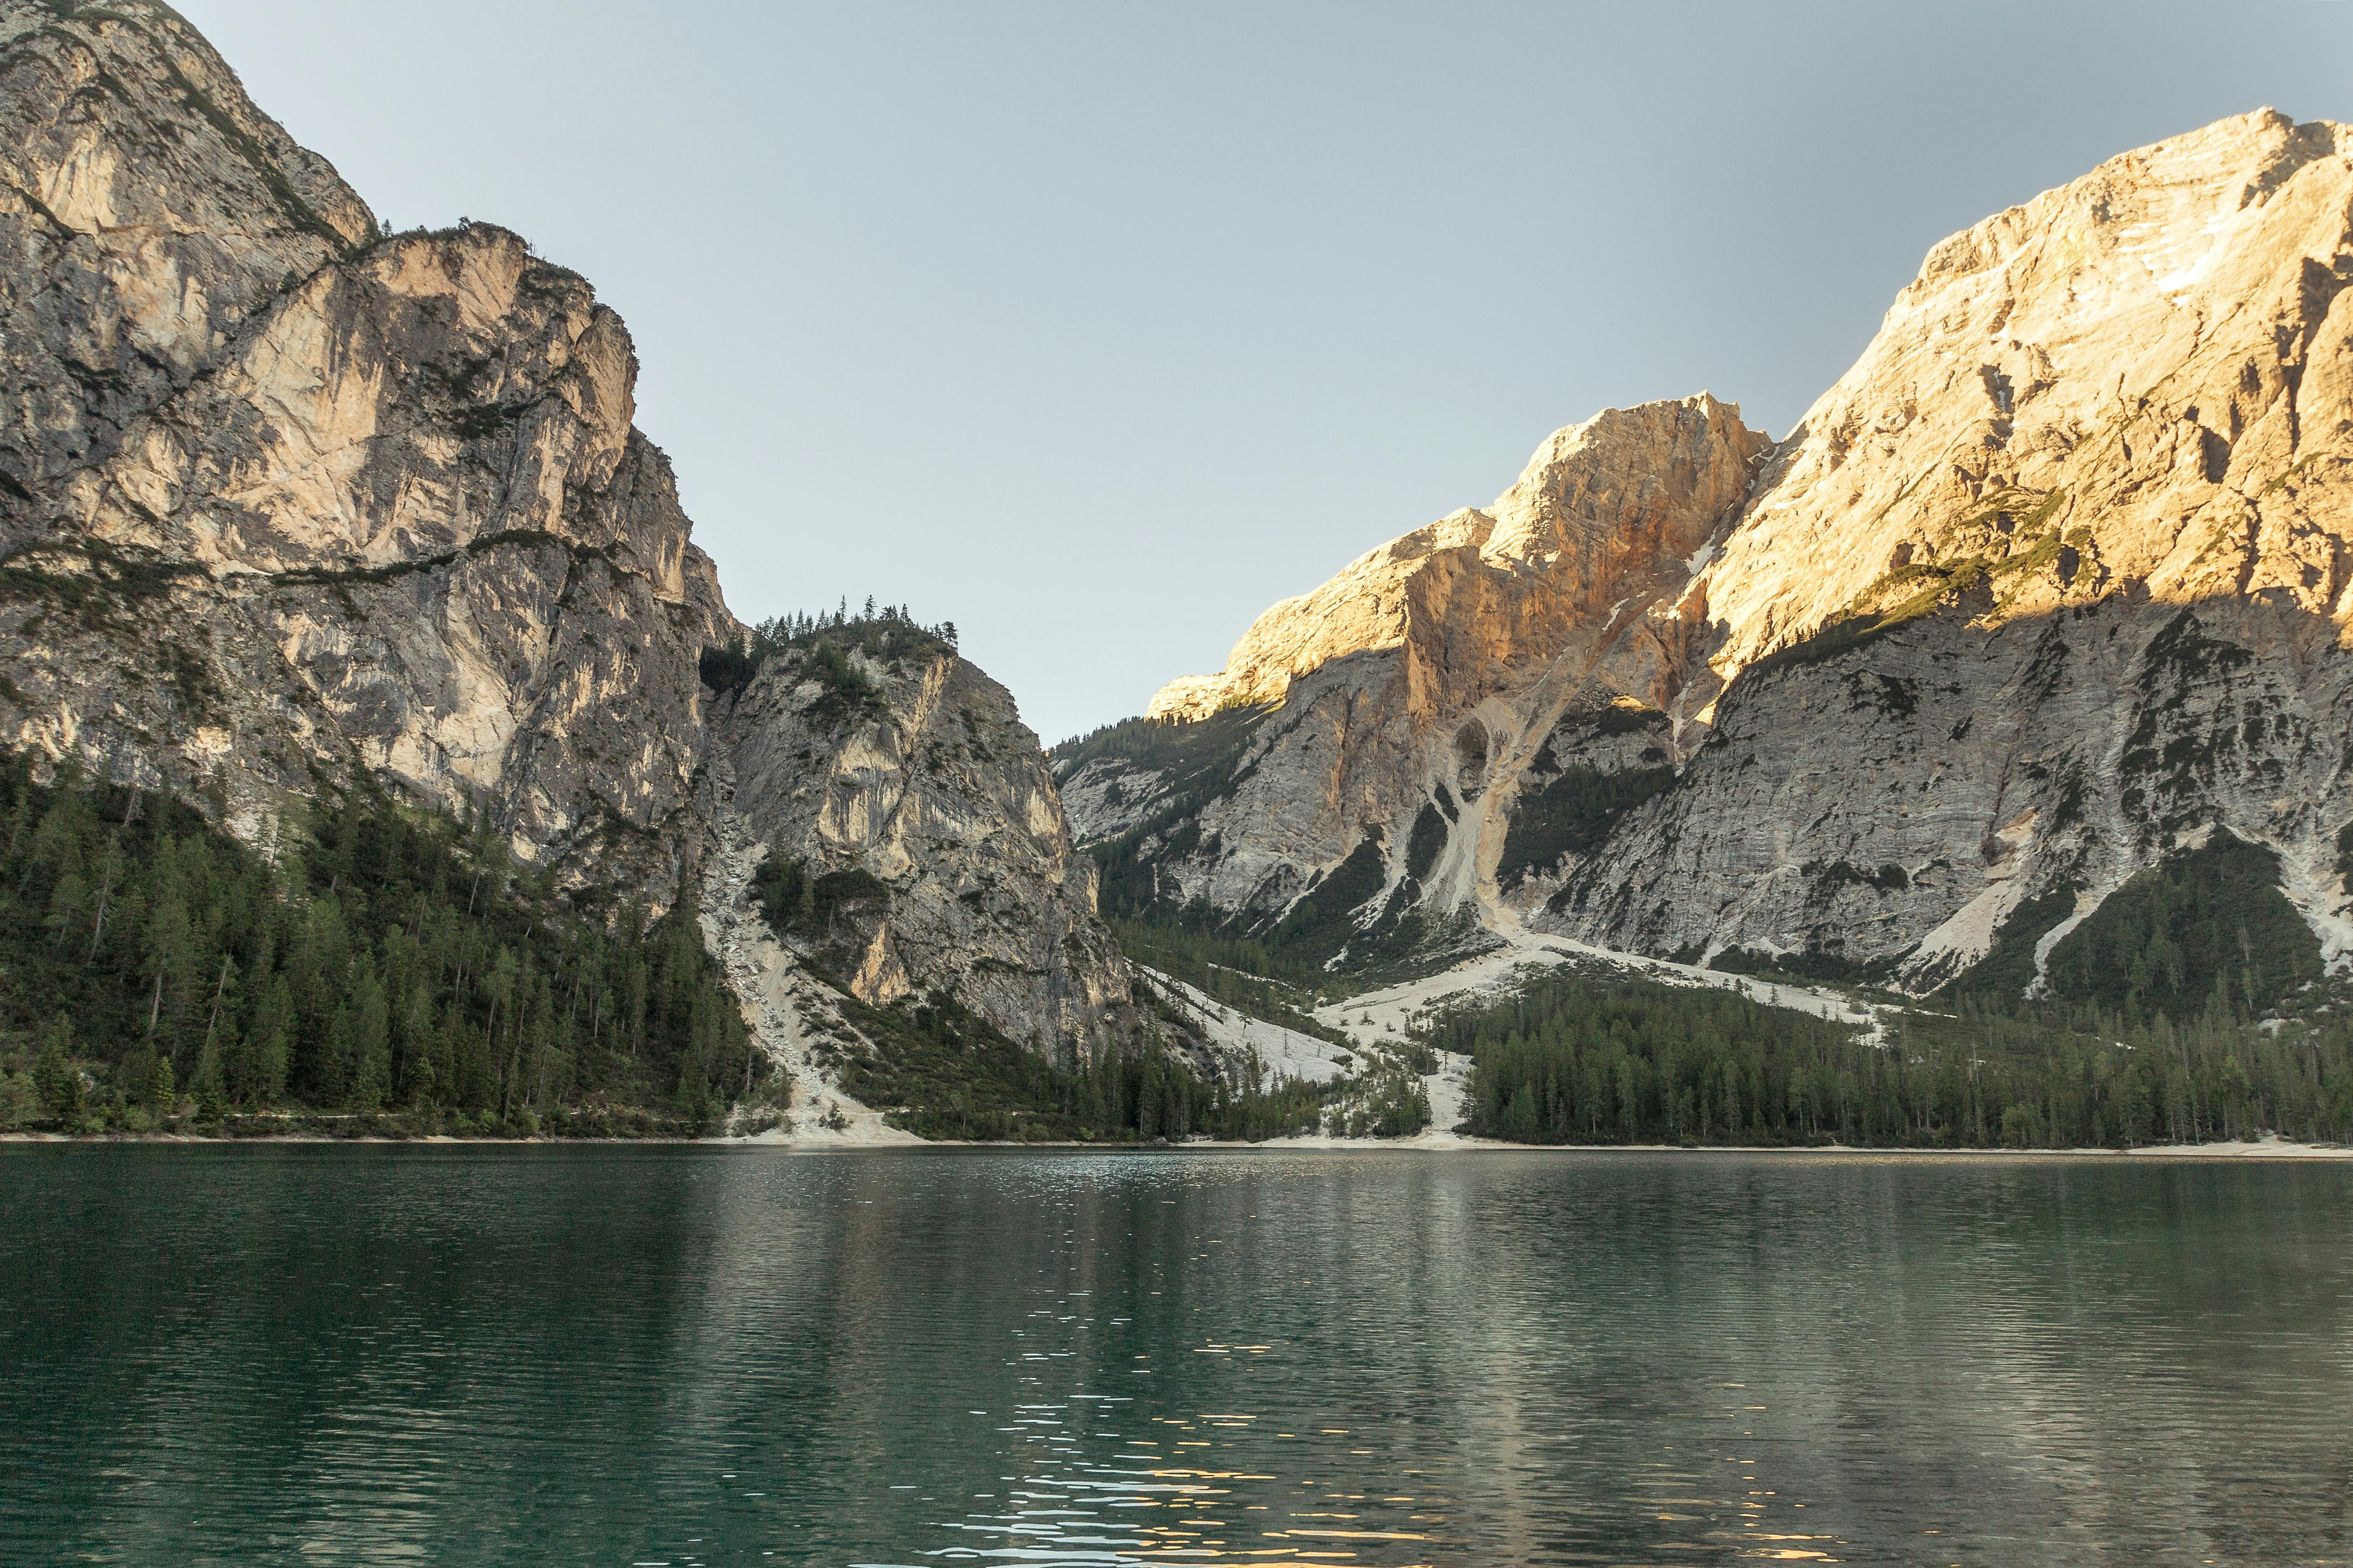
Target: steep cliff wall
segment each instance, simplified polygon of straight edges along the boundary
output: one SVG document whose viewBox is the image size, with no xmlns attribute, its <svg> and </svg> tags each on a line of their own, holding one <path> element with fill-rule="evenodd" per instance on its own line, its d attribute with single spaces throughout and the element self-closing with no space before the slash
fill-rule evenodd
<svg viewBox="0 0 2353 1568">
<path fill-rule="evenodd" d="M 2353 416 L 2353 132 L 2262 111 L 2128 154 L 1938 246 L 1862 357 L 1777 450 L 1748 512 L 1701 581 L 1713 622 L 1707 669 L 1694 668 L 1681 710 L 1716 722 L 1675 784 L 1546 899 L 1539 923 L 1653 950 L 1734 945 L 1883 967 L 1925 988 L 1975 963 L 2020 903 L 2052 890 L 2078 891 L 2077 919 L 2134 872 L 2222 829 L 2278 852 L 2284 888 L 2333 952 L 2347 946 L 2338 835 L 2353 810 L 2343 771 L 2353 724 L 2346 638 Z"/>
<path fill-rule="evenodd" d="M 331 170 L 260 116 L 205 44 L 162 6 L 90 7 L 68 16 L 9 6 L 5 86 L 15 210 L 3 213 L 5 373 L 15 388 L 0 447 L 9 479 L 0 595 L 0 721 L 19 744 L 213 803 L 249 836 L 266 837 L 285 796 L 366 770 L 441 805 L 491 810 L 522 855 L 670 885 L 700 753 L 696 655 L 733 632 L 710 562 L 691 545 L 664 458 L 631 427 L 636 363 L 626 330 L 578 277 L 536 259 L 520 237 L 490 226 L 386 237 Z"/>
<path fill-rule="evenodd" d="M 1454 822 L 1415 896 L 1507 928 L 1522 924 L 1656 955 L 1758 954 L 1929 988 L 1976 963 L 2021 904 L 2051 893 L 2083 916 L 2134 872 L 2225 831 L 2276 851 L 2284 889 L 2334 954 L 2352 946 L 2339 839 L 2348 819 L 2348 464 L 2353 464 L 2353 132 L 2260 111 L 2131 154 L 1939 245 L 1855 367 L 1770 449 L 1715 405 L 1662 405 L 1723 428 L 1717 483 L 1670 485 L 1691 501 L 1666 528 L 1603 507 L 1586 514 L 1625 548 L 1515 554 L 1513 571 L 1541 582 L 1567 571 L 1582 594 L 1515 589 L 1547 614 L 1542 643 L 1482 616 L 1440 657 L 1412 660 L 1411 561 L 1494 547 L 1482 513 L 1465 512 L 1360 561 L 1319 592 L 1269 611 L 1220 676 L 1174 684 L 1154 711 L 1189 720 L 1234 700 L 1271 704 L 1257 748 L 1167 820 L 1150 820 L 1154 777 L 1126 747 L 1069 754 L 1064 781 L 1082 839 L 1129 836 L 1109 856 L 1149 868 L 1152 891 L 1262 928 L 1349 850 L 1349 819 L 1383 831 L 1386 876 L 1352 918 L 1370 927 L 1415 870 L 1409 844 L 1422 805 Z M 1651 442 L 1594 450 L 1587 490 L 1627 496 L 1694 469 Z M 1597 573 L 1596 555 L 1650 569 Z"/>
<path fill-rule="evenodd" d="M 1089 1057 L 1134 1035 L 1128 971 L 1096 913 L 1094 866 L 1074 851 L 1039 741 L 1018 720 L 1010 693 L 948 649 L 921 643 L 903 654 L 848 652 L 849 685 L 804 649 L 772 658 L 745 689 L 719 700 L 712 732 L 725 753 L 729 826 L 825 891 L 784 938 L 813 969 L 861 1000 L 879 1006 L 945 990 L 1013 1038 L 1050 1053 Z"/>
</svg>

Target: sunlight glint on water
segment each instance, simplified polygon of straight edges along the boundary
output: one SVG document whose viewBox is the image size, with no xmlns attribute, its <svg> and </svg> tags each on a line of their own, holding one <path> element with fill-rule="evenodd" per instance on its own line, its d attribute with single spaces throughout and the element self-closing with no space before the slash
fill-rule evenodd
<svg viewBox="0 0 2353 1568">
<path fill-rule="evenodd" d="M 813 1156 L 712 1148 L 15 1148 L 0 1153 L 0 1561 L 585 1563 L 1295 1563 L 1330 1568 L 1515 1563 L 2263 1563 L 2344 1559 L 2353 1494 L 2353 1170 L 2345 1166 L 1730 1155 L 1027 1154 L 979 1151 Z"/>
</svg>

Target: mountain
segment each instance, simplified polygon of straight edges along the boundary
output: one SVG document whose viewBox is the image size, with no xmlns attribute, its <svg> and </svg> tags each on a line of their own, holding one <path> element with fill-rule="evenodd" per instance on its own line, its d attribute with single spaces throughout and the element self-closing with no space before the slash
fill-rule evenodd
<svg viewBox="0 0 2353 1568">
<path fill-rule="evenodd" d="M 1095 911 L 1095 868 L 1072 847 L 1045 756 L 1035 735 L 1019 724 L 1011 695 L 939 641 L 903 623 L 887 623 L 861 647 L 852 642 L 831 668 L 813 632 L 772 657 L 741 687 L 719 692 L 706 721 L 721 753 L 721 833 L 766 831 L 771 874 L 798 878 L 809 891 L 784 935 L 805 938 L 810 963 L 860 1000 L 880 1006 L 942 989 L 1031 1049 L 1088 1057 L 1117 1050 L 1134 1032 L 1125 963 Z"/>
<path fill-rule="evenodd" d="M 902 615 L 838 616 L 793 646 L 770 648 L 733 618 L 679 502 L 668 459 L 633 424 L 637 359 L 626 327 L 582 279 L 493 225 L 389 234 L 325 161 L 294 144 L 187 23 L 154 0 L 0 1 L 0 738 L 37 760 L 37 778 L 90 777 L 193 804 L 207 826 L 283 862 L 342 802 L 381 791 L 407 807 L 463 817 L 497 844 L 523 873 L 586 907 L 701 905 L 713 940 L 761 917 L 744 900 L 764 854 L 860 888 L 817 929 L 782 931 L 771 956 L 818 988 L 877 1009 L 938 997 L 1026 1047 L 1086 1057 L 1140 1046 L 1127 967 L 1094 910 L 1093 866 L 1073 853 L 1042 752 L 1005 690 Z M 0 1009 L 0 1033 L 47 1023 L 41 997 Z M 804 1032 L 768 1021 L 754 1032 L 781 1063 Z M 495 1003 L 470 992 L 455 1001 L 495 1024 Z M 195 1046 L 168 1047 L 185 1082 Z M 395 1059 L 393 1101 L 415 1089 Z"/>
<path fill-rule="evenodd" d="M 2345 486 L 2353 452 L 2353 133 L 2260 112 L 2126 156 L 1938 247 L 1854 369 L 1778 442 L 1710 395 L 1607 412 L 1552 437 L 1503 497 L 1380 547 L 1251 626 L 1219 675 L 1173 681 L 1147 714 L 1044 753 L 1007 692 L 902 606 L 739 623 L 634 412 L 635 348 L 586 281 L 494 225 L 390 234 L 324 161 L 292 143 L 185 20 L 154 0 L 0 0 L 0 1128 L 313 1120 L 334 1130 L 679 1131 L 796 1120 L 800 1136 L 1134 1139 L 1453 1127 L 1556 1137 L 1662 1127 L 1678 1138 L 2121 1140 L 2232 1135 L 2284 1113 L 2328 1130 L 2353 1048 L 2320 1018 L 2353 937 Z M 1529 963 L 1604 967 L 1546 983 L 1544 1040 L 1510 1047 Z M 1604 1110 L 1585 1079 L 1618 1069 L 1611 1008 L 1649 1042 Z M 2022 1014 L 2051 997 L 2079 1010 L 2062 1052 Z M 2082 1053 L 2152 1027 L 2139 1068 Z M 1736 1004 L 1673 988 L 1767 978 Z M 2248 1030 L 2301 1006 L 2307 1017 L 2250 1051 Z M 1882 1071 L 1889 1030 L 1926 1047 Z M 1430 1047 L 1472 1040 L 1481 1077 Z M 1758 1026 L 1758 1001 L 1820 1022 Z M 1891 1014 L 1892 990 L 1954 1004 Z"/>
<path fill-rule="evenodd" d="M 2195 1001 L 2214 984 L 2260 1010 L 2352 950 L 2353 761 L 2353 130 L 2259 111 L 2127 154 L 1936 246 L 1856 364 L 1778 442 L 1710 396 L 1607 412 L 1553 436 L 1503 498 L 1383 545 L 1251 626 L 1219 674 L 1171 681 L 1145 717 L 1058 749 L 1055 766 L 1078 833 L 1103 862 L 1108 907 L 1165 923 L 1250 934 L 1344 971 L 1423 968 L 1528 932 L 1687 963 L 2018 997 L 2089 980 L 2084 956 L 2188 880 L 2253 902 L 2213 914 L 2242 935 L 2181 969 L 2180 931 L 2160 921 L 2126 956 Z M 2304 958 L 2266 966 L 2247 931 L 2281 931 Z M 2200 856 L 2254 869 L 2215 882 Z"/>
</svg>

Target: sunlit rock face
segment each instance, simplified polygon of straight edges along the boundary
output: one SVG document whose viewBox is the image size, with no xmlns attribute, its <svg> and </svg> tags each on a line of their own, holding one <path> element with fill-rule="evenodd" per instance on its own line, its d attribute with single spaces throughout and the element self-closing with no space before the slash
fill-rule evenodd
<svg viewBox="0 0 2353 1568">
<path fill-rule="evenodd" d="M 1973 963 L 2021 900 L 2073 889 L 2081 913 L 2137 869 L 2221 827 L 2278 850 L 2286 889 L 2334 952 L 2348 946 L 2337 836 L 2348 821 L 2348 485 L 2353 439 L 2353 132 L 2259 111 L 2130 154 L 1938 245 L 1856 366 L 1769 448 L 1712 403 L 1659 406 L 1720 431 L 1721 459 L 1697 464 L 1621 444 L 1588 489 L 1631 496 L 1647 479 L 1689 501 L 1651 532 L 1622 512 L 1587 515 L 1627 548 L 1501 546 L 1510 499 L 1367 555 L 1315 594 L 1268 612 L 1219 677 L 1172 686 L 1155 710 L 1195 716 L 1233 700 L 1279 700 L 1258 770 L 1170 876 L 1225 911 L 1278 906 L 1374 823 L 1397 854 L 1418 799 L 1445 783 L 1462 812 L 1428 896 L 1610 945 L 1668 955 L 1744 948 L 1933 985 Z M 1542 605 L 1543 635 L 1415 587 L 1471 559 L 1510 568 L 1513 605 Z M 1562 592 L 1517 585 L 1562 574 Z M 1082 838 L 1113 830 L 1082 814 Z M 1477 627 L 1451 640 L 1422 626 Z"/>
<path fill-rule="evenodd" d="M 1194 720 L 1236 707 L 1279 702 L 1234 770 L 1235 780 L 1162 848 L 1149 844 L 1166 899 L 1270 920 L 1366 842 L 1379 842 L 1390 889 L 1412 876 L 1436 907 L 1454 909 L 1477 888 L 1490 818 L 1501 824 L 1514 787 L 1561 712 L 1599 691 L 1638 694 L 1654 706 L 1675 699 L 1702 605 L 1686 593 L 1694 565 L 1743 502 L 1766 442 L 1728 405 L 1704 396 L 1605 413 L 1548 438 L 1515 484 L 1488 509 L 1465 509 L 1365 555 L 1316 592 L 1272 607 L 1248 631 L 1219 676 L 1175 682 L 1154 701 L 1155 717 Z M 1096 806 L 1122 760 L 1104 757 L 1061 778 L 1082 838 L 1101 838 L 1126 826 Z M 1444 823 L 1442 847 L 1415 864 L 1413 828 L 1427 809 Z M 1145 791 L 1123 792 L 1131 812 Z"/>
<path fill-rule="evenodd" d="M 522 856 L 672 881 L 700 754 L 696 657 L 732 630 L 709 561 L 691 545 L 665 459 L 631 427 L 636 363 L 626 330 L 578 277 L 536 259 L 518 236 L 487 226 L 387 237 L 332 171 L 255 110 L 218 57 L 164 7 L 131 5 L 75 12 L 19 4 L 4 8 L 7 186 L 1 194 L 0 366 L 12 389 L 0 425 L 8 570 L 0 617 L 5 718 L 16 742 L 214 802 L 231 821 L 265 835 L 286 797 L 361 771 L 386 776 L 436 804 L 491 811 Z"/>
<path fill-rule="evenodd" d="M 387 237 L 341 179 L 250 104 L 227 66 L 167 7 L 137 0 L 83 6 L 0 1 L 0 734 L 16 747 L 195 799 L 247 838 L 272 843 L 297 799 L 364 777 L 438 806 L 486 813 L 525 861 L 661 906 L 679 895 L 713 844 L 724 767 L 743 750 L 760 834 L 788 826 L 829 864 L 871 864 L 894 888 L 893 913 L 852 983 L 872 1000 L 944 990 L 1041 1047 L 1091 1048 L 1131 1026 L 1124 971 L 1093 908 L 1090 867 L 1072 858 L 1042 753 L 999 689 L 962 661 L 886 679 L 892 720 L 825 738 L 797 730 L 788 693 L 763 686 L 713 731 L 700 657 L 738 636 L 708 558 L 692 544 L 667 459 L 633 426 L 636 359 L 626 327 L 578 276 L 538 258 L 522 237 L 489 225 Z M 987 758 L 937 761 L 938 746 L 968 742 Z"/>
<path fill-rule="evenodd" d="M 2140 868 L 2220 826 L 2279 851 L 2286 889 L 2333 949 L 2343 950 L 2338 835 L 2353 809 L 2346 786 L 2348 475 L 2353 475 L 2353 132 L 2263 111 L 2130 153 L 1937 246 L 1861 359 L 1771 457 L 1757 497 L 1700 584 L 1709 605 L 1708 668 L 1692 670 L 1686 708 L 1716 722 L 1672 789 L 1622 828 L 1544 920 L 1619 942 L 1657 948 L 1732 944 L 1890 963 L 1916 987 L 1965 968 L 2022 899 L 2059 888 L 2080 889 L 2079 912 Z"/>
</svg>

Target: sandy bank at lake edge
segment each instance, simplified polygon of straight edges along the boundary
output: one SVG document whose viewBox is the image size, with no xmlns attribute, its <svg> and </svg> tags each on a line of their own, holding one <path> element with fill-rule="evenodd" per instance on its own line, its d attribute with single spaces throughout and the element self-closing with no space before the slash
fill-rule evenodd
<svg viewBox="0 0 2353 1568">
<path fill-rule="evenodd" d="M 791 1152 L 860 1152 L 965 1149 L 1038 1152 L 1153 1154 L 1268 1151 L 1411 1154 L 1505 1152 L 1576 1154 L 1664 1153 L 1705 1157 L 1745 1155 L 2021 1161 L 2054 1159 L 2353 1161 L 2353 1146 L 2308 1144 L 2272 1139 L 2187 1145 L 2147 1145 L 2129 1149 L 1930 1149 L 1896 1147 L 1634 1144 L 1527 1144 L 1430 1131 L 1407 1139 L 1358 1139 L 1317 1135 L 1250 1142 L 1206 1140 L 1149 1144 L 927 1141 L 909 1135 L 888 1141 L 786 1133 L 773 1129 L 761 1134 L 702 1139 L 460 1138 L 445 1135 L 414 1138 L 353 1137 L 290 1133 L 227 1137 L 171 1132 L 118 1133 L 76 1136 L 52 1132 L 0 1132 L 0 1144 L 105 1145 L 136 1143 L 202 1145 L 267 1144 L 594 1147 L 673 1146 L 783 1150 Z"/>
</svg>

